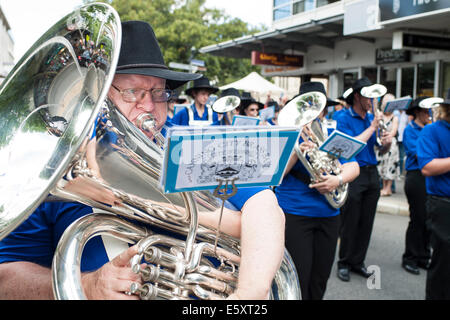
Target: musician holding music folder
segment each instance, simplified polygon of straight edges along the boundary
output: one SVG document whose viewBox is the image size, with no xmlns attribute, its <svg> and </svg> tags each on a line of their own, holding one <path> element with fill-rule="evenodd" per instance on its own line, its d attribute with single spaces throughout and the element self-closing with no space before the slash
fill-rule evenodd
<svg viewBox="0 0 450 320">
<path fill-rule="evenodd" d="M 56 247 L 65 229 L 75 220 L 93 212 L 92 208 L 78 202 L 43 202 L 22 224 L 0 241 L 0 299 L 53 299 L 51 267 Z M 148 23 L 141 21 L 122 22 L 122 43 L 115 76 L 109 89 L 108 97 L 128 120 L 137 126 L 137 121 L 142 114 L 152 114 L 155 124 L 154 131 L 143 132 L 151 139 L 164 128 L 167 117 L 167 102 L 170 98 L 172 90 L 192 80 L 198 79 L 200 75 L 172 71 L 167 68 L 153 30 Z M 272 192 L 265 190 L 242 203 L 245 218 L 253 218 L 246 225 L 256 224 L 257 214 L 268 212 L 275 217 L 281 227 L 266 224 L 262 226 L 260 218 L 258 225 L 269 229 L 278 240 L 268 244 L 269 253 L 265 251 L 253 252 L 245 246 L 246 238 L 254 236 L 262 244 L 261 230 L 255 228 L 251 230 L 239 227 L 245 223 L 240 220 L 241 211 L 231 211 L 237 218 L 229 224 L 242 239 L 242 255 L 253 261 L 257 255 L 258 269 L 241 272 L 247 275 L 244 279 L 239 278 L 238 289 L 231 298 L 241 298 L 248 299 L 267 298 L 273 277 L 279 266 L 283 255 L 283 215 Z M 141 283 L 141 276 L 133 272 L 129 266 L 130 260 L 137 252 L 137 246 L 128 247 L 125 242 L 122 253 L 114 255 L 108 248 L 109 244 L 103 243 L 101 237 L 95 237 L 86 243 L 81 260 L 81 284 L 88 299 L 138 299 L 138 296 L 129 294 L 132 283 Z M 106 204 L 115 205 L 114 195 L 107 193 L 101 195 Z M 260 263 L 266 258 L 273 263 L 268 268 Z M 241 257 L 242 267 L 245 271 L 245 258 Z M 227 215 L 224 219 L 224 224 L 230 221 Z M 88 144 L 95 141 L 95 134 Z M 90 192 L 81 188 L 80 192 Z"/>
<path fill-rule="evenodd" d="M 376 165 L 377 161 L 374 148 L 377 144 L 376 134 L 379 124 L 380 115 L 372 114 L 373 106 L 371 98 L 366 97 L 361 94 L 361 89 L 373 86 L 369 78 L 365 77 L 354 81 L 351 92 L 346 99 L 350 107 L 340 112 L 336 118 L 337 122 L 337 129 L 357 139 L 367 143 L 363 150 L 355 157 L 360 167 L 360 175 L 353 181 L 349 185 L 348 199 L 341 209 L 342 212 L 338 268 L 337 274 L 339 279 L 343 281 L 350 281 L 350 270 L 364 277 L 368 278 L 371 274 L 366 268 L 364 262 L 369 244 L 378 201 L 380 194 L 380 180 Z M 387 132 L 382 138 L 382 147 L 388 147 L 391 143 L 390 136 Z"/>
<path fill-rule="evenodd" d="M 431 263 L 427 273 L 426 292 L 426 300 L 446 300 L 450 299 L 450 189 L 450 88 L 447 92 L 447 98 L 441 102 L 437 108 L 437 120 L 423 128 L 418 140 L 417 149 L 417 153 L 418 163 L 422 173 L 425 176 L 427 197 L 426 207 L 431 231 L 431 240 L 432 252 Z"/>
<path fill-rule="evenodd" d="M 340 221 L 340 209 L 332 207 L 323 194 L 333 191 L 339 186 L 349 182 L 356 178 L 359 173 L 359 167 L 354 158 L 347 161 L 340 159 L 342 172 L 339 176 L 328 174 L 322 176 L 323 181 L 311 182 L 310 174 L 299 159 L 294 151 L 289 160 L 282 183 L 275 190 L 278 201 L 285 214 L 286 224 L 285 244 L 293 259 L 297 269 L 303 300 L 319 300 L 323 298 L 334 260 Z M 301 85 L 299 95 L 316 91 L 327 95 L 323 84 L 319 82 L 306 82 Z M 311 141 L 304 142 L 300 137 L 300 148 L 302 152 L 311 148 Z M 321 122 L 326 114 L 327 108 L 326 106 L 319 116 Z M 327 99 L 328 105 L 332 105 L 335 101 Z M 326 129 L 329 134 L 334 128 L 330 127 Z"/>
</svg>

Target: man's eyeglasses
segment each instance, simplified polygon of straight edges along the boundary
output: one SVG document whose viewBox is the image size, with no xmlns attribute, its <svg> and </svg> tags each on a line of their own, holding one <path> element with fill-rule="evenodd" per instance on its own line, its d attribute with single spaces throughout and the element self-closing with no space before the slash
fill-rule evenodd
<svg viewBox="0 0 450 320">
<path fill-rule="evenodd" d="M 124 101 L 131 103 L 136 102 L 140 102 L 144 99 L 147 92 L 149 92 L 151 96 L 153 102 L 165 102 L 169 101 L 173 93 L 172 90 L 159 88 L 148 89 L 136 88 L 132 88 L 121 90 L 115 86 L 111 85 L 114 88 L 121 94 Z"/>
</svg>

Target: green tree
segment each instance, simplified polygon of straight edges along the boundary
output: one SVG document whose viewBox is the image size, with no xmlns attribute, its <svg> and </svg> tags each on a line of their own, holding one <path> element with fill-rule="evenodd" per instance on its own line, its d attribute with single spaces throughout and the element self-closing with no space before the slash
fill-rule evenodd
<svg viewBox="0 0 450 320">
<path fill-rule="evenodd" d="M 205 0 L 110 0 L 106 1 L 116 9 L 122 21 L 133 20 L 141 20 L 149 22 L 154 30 L 162 50 L 167 65 L 171 62 L 188 63 L 191 58 L 204 60 L 207 68 L 205 75 L 210 78 L 218 81 L 216 85 L 223 85 L 237 80 L 253 71 L 260 71 L 260 67 L 251 65 L 250 59 L 239 59 L 219 57 L 208 54 L 197 53 L 199 48 L 262 31 L 260 28 L 252 28 L 244 21 L 225 14 L 223 10 L 205 8 Z"/>
</svg>

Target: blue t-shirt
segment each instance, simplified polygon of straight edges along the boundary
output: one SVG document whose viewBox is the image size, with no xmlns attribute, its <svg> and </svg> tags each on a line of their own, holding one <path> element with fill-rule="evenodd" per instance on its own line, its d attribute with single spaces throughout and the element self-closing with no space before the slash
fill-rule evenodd
<svg viewBox="0 0 450 320">
<path fill-rule="evenodd" d="M 228 200 L 235 208 L 235 209 L 240 211 L 247 200 L 251 198 L 254 195 L 264 190 L 269 189 L 269 187 L 241 187 L 243 188 L 238 188 L 237 193 L 233 196 L 228 199 Z"/>
<path fill-rule="evenodd" d="M 208 119 L 208 111 L 205 106 L 205 109 L 201 118 L 200 116 L 199 116 L 197 111 L 193 103 L 192 105 L 185 108 L 176 113 L 172 119 L 171 118 L 171 123 L 178 125 L 187 126 L 189 125 L 189 116 L 188 109 L 186 108 L 191 108 L 193 111 L 193 120 L 202 121 L 207 121 Z M 220 125 L 220 122 L 218 118 L 218 114 L 217 113 L 213 111 L 212 114 L 212 124 L 210 125 Z"/>
<path fill-rule="evenodd" d="M 420 170 L 417 158 L 417 147 L 418 139 L 422 130 L 423 129 L 412 120 L 405 129 L 403 135 L 403 143 L 405 151 L 406 156 L 407 156 L 405 164 L 405 170 L 408 171 L 416 170 Z"/>
<path fill-rule="evenodd" d="M 363 120 L 353 109 L 353 106 L 348 109 L 342 110 L 336 118 L 337 124 L 337 130 L 345 133 L 353 137 L 355 137 L 359 135 L 369 127 L 374 117 L 374 116 L 368 112 Z M 361 168 L 368 165 L 377 165 L 377 161 L 375 153 L 374 148 L 376 144 L 376 134 L 374 133 L 367 142 L 366 146 L 357 154 L 355 158 Z"/>
<path fill-rule="evenodd" d="M 12 232 L 0 241 L 0 263 L 19 261 L 25 261 L 35 263 L 50 268 L 52 264 L 54 253 L 60 238 L 65 230 L 72 222 L 81 217 L 93 212 L 92 208 L 79 203 L 63 202 L 44 202 L 21 224 Z M 88 241 L 83 252 L 81 263 L 81 271 L 83 272 L 96 270 L 108 261 L 108 259 L 101 237 L 95 237 Z"/>
<path fill-rule="evenodd" d="M 282 184 L 274 189 L 280 206 L 285 213 L 303 216 L 314 217 L 330 217 L 338 215 L 341 210 L 333 208 L 322 194 L 314 188 L 309 188 L 309 186 L 295 177 L 289 172 L 283 179 Z M 299 171 L 309 176 L 307 169 L 303 165 L 299 159 L 291 170 Z M 341 163 L 357 161 L 353 158 L 347 161 L 340 159 Z M 303 142 L 303 138 L 299 138 L 299 143 Z M 333 131 L 332 129 L 328 129 L 329 133 Z"/>
<path fill-rule="evenodd" d="M 422 131 L 419 138 L 417 148 L 418 163 L 421 169 L 435 158 L 446 158 L 450 157 L 450 123 L 443 120 L 438 121 L 425 126 Z M 444 174 L 426 177 L 426 189 L 428 194 L 437 196 L 450 197 L 450 171 Z"/>
</svg>

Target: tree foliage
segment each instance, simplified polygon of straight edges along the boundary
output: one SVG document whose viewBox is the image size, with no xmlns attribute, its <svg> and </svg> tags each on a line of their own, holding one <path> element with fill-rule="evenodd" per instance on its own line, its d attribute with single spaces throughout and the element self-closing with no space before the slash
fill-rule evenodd
<svg viewBox="0 0 450 320">
<path fill-rule="evenodd" d="M 122 21 L 133 20 L 141 20 L 149 22 L 153 27 L 161 48 L 167 65 L 171 62 L 188 64 L 191 58 L 204 60 L 207 68 L 205 75 L 212 80 L 217 80 L 216 85 L 223 85 L 238 80 L 252 71 L 260 71 L 259 67 L 251 65 L 250 59 L 239 59 L 219 57 L 208 54 L 199 54 L 198 49 L 205 46 L 229 40 L 262 31 L 260 28 L 251 28 L 246 22 L 225 14 L 223 10 L 205 8 L 205 0 L 111 0 L 105 1 L 116 9 Z"/>
</svg>

